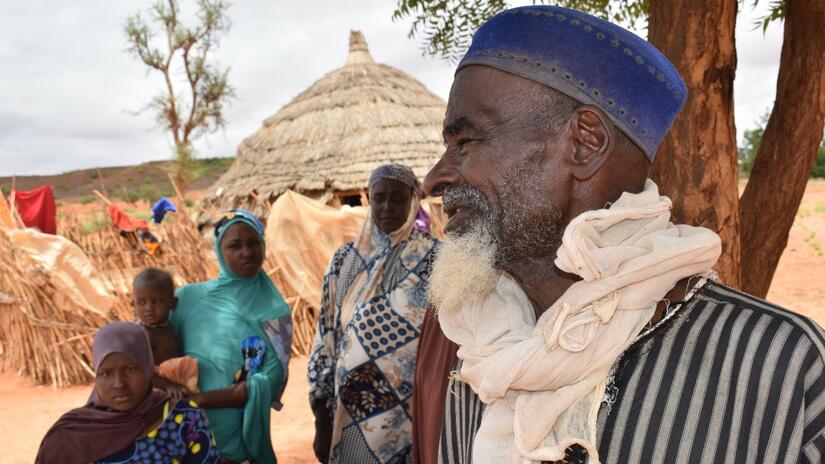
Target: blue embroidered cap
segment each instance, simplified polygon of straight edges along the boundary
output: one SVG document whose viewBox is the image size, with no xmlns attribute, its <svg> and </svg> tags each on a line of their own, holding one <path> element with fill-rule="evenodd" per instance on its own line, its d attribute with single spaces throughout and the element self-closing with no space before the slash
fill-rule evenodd
<svg viewBox="0 0 825 464">
<path fill-rule="evenodd" d="M 684 81 L 667 58 L 647 41 L 616 25 L 576 10 L 554 6 L 526 6 L 503 11 L 484 23 L 474 35 L 470 48 L 459 64 L 456 72 L 469 65 L 486 65 L 551 87 L 585 104 L 591 104 L 602 109 L 620 130 L 638 145 L 652 163 L 658 147 L 684 103 L 687 91 Z"/>
</svg>

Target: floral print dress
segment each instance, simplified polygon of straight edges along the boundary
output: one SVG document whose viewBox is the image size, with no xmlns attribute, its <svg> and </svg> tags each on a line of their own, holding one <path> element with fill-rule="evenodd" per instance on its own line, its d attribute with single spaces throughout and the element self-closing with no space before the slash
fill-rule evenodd
<svg viewBox="0 0 825 464">
<path fill-rule="evenodd" d="M 172 400 L 165 405 L 163 419 L 160 425 L 144 437 L 137 440 L 130 446 L 98 462 L 100 464 L 120 464 L 131 463 L 154 464 L 207 464 L 220 463 L 221 459 L 213 434 L 203 413 L 192 400 L 182 399 L 172 406 Z"/>
</svg>

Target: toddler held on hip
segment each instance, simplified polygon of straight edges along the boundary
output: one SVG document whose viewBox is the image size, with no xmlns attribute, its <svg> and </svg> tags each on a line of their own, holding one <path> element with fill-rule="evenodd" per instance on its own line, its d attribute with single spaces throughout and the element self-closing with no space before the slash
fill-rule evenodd
<svg viewBox="0 0 825 464">
<path fill-rule="evenodd" d="M 198 368 L 196 359 L 182 355 L 179 340 L 168 318 L 169 312 L 174 310 L 177 305 L 177 299 L 174 295 L 175 289 L 174 281 L 168 272 L 155 268 L 147 268 L 138 274 L 133 281 L 133 304 L 136 318 L 135 322 L 143 327 L 150 341 L 155 363 L 155 373 L 151 379 L 154 387 L 165 391 L 175 399 L 198 392 Z"/>
</svg>

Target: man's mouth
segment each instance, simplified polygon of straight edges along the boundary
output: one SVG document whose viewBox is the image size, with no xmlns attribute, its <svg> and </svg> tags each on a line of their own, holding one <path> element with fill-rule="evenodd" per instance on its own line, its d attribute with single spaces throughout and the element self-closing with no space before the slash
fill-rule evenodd
<svg viewBox="0 0 825 464">
<path fill-rule="evenodd" d="M 448 216 L 448 220 L 444 229 L 445 233 L 460 233 L 462 226 L 467 224 L 472 216 L 472 209 L 463 205 L 451 205 L 448 209 L 444 209 Z"/>
</svg>

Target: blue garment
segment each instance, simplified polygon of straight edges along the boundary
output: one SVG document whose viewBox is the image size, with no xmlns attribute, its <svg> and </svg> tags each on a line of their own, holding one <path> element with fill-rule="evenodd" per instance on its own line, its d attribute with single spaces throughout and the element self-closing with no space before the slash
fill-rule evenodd
<svg viewBox="0 0 825 464">
<path fill-rule="evenodd" d="M 197 404 L 187 399 L 181 399 L 172 407 L 167 403 L 162 421 L 159 426 L 144 437 L 137 440 L 125 449 L 97 462 L 101 464 L 125 464 L 130 463 L 153 464 L 165 464 L 176 462 L 183 464 L 220 464 L 220 455 L 206 419 Z"/>
<path fill-rule="evenodd" d="M 238 380 L 245 380 L 249 375 L 259 372 L 265 359 L 267 348 L 267 343 L 259 336 L 256 335 L 245 338 L 241 343 L 241 349 L 244 359 L 244 366 Z"/>
<path fill-rule="evenodd" d="M 162 222 L 166 214 L 170 212 L 176 212 L 177 210 L 174 204 L 166 197 L 161 197 L 152 207 L 152 218 L 154 222 L 158 224 Z"/>
<path fill-rule="evenodd" d="M 221 455 L 239 463 L 249 458 L 260 464 L 272 464 L 276 462 L 270 439 L 270 407 L 277 407 L 286 383 L 291 332 L 291 317 L 289 307 L 264 271 L 260 270 L 255 276 L 248 278 L 239 277 L 228 267 L 221 252 L 220 244 L 226 231 L 235 223 L 242 222 L 253 228 L 263 241 L 263 227 L 251 213 L 233 214 L 219 223 L 215 245 L 220 268 L 219 278 L 209 281 L 185 286 L 176 293 L 179 299 L 178 308 L 170 314 L 170 319 L 181 340 L 184 353 L 197 359 L 199 364 L 199 390 L 206 391 L 225 388 L 233 384 L 236 372 L 244 367 L 245 361 L 241 348 L 243 340 L 255 336 L 269 344 L 266 350 L 276 355 L 264 356 L 257 372 L 249 374 L 245 380 L 249 399 L 243 408 L 227 408 L 207 409 L 206 413 L 217 440 Z"/>
<path fill-rule="evenodd" d="M 667 58 L 647 41 L 616 25 L 576 10 L 554 6 L 528 6 L 503 11 L 483 24 L 474 35 L 470 48 L 459 64 L 456 73 L 468 65 L 486 65 L 548 86 L 582 103 L 598 106 L 652 161 L 661 142 L 686 99 L 687 89 L 681 77 Z"/>
</svg>

